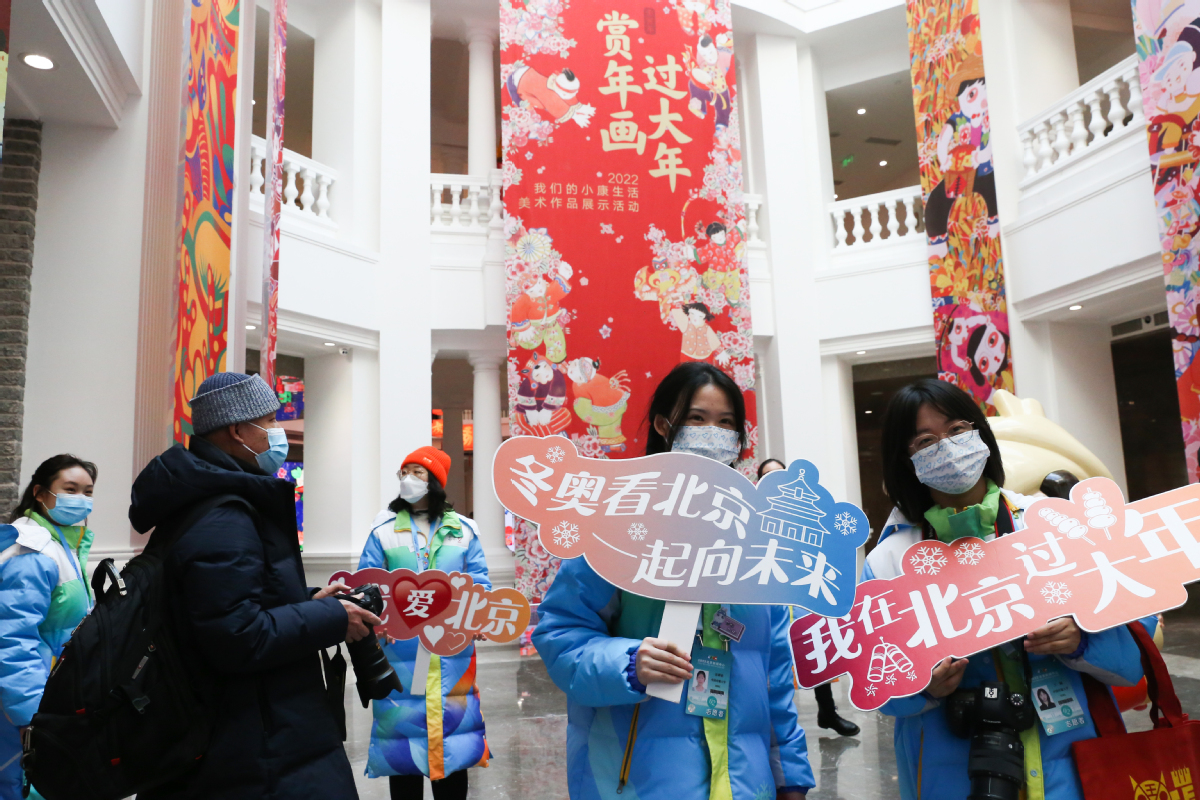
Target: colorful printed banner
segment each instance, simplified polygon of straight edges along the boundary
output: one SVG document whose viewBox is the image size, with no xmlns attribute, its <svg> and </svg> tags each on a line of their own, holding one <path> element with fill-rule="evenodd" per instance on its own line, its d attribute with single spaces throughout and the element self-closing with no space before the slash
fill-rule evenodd
<svg viewBox="0 0 1200 800">
<path fill-rule="evenodd" d="M 903 574 L 891 580 L 874 580 L 859 584 L 851 612 L 840 617 L 808 615 L 793 622 L 790 632 L 798 679 L 802 686 L 809 689 L 846 673 L 851 676 L 850 700 L 861 710 L 876 710 L 890 699 L 919 693 L 928 683 L 934 666 L 947 657 L 966 657 L 1028 634 L 1055 618 L 1071 615 L 1082 629 L 1097 632 L 1182 605 L 1188 600 L 1185 585 L 1200 578 L 1200 486 L 1191 485 L 1126 505 L 1119 487 L 1108 478 L 1091 478 L 1074 486 L 1070 499 L 1037 500 L 1023 516 L 1027 529 L 986 542 L 969 536 L 950 545 L 937 540 L 914 543 L 902 557 Z"/>
<path fill-rule="evenodd" d="M 643 452 L 645 434 L 639 431 L 654 387 L 679 361 L 708 361 L 728 372 L 746 393 L 752 441 L 742 469 L 754 470 L 754 374 L 737 106 L 729 0 L 667 0 L 662 7 L 624 0 L 596 3 L 561 0 L 501 1 L 504 184 L 509 355 L 510 418 L 514 434 L 568 436 L 587 457 L 632 456 Z"/>
<path fill-rule="evenodd" d="M 230 249 L 235 166 L 233 162 L 234 148 L 240 8 L 239 0 L 191 0 L 190 8 L 189 45 L 187 60 L 182 163 L 183 194 L 181 199 L 173 398 L 174 406 L 173 438 L 186 444 L 193 432 L 189 402 L 199 384 L 210 375 L 225 369 L 229 318 Z"/>
<path fill-rule="evenodd" d="M 634 459 L 611 460 L 582 457 L 572 442 L 561 437 L 515 437 L 502 444 L 493 463 L 493 485 L 502 505 L 539 526 L 541 546 L 558 558 L 586 557 L 589 565 L 606 580 L 625 591 L 661 600 L 694 603 L 793 604 L 830 616 L 848 612 L 854 591 L 857 547 L 867 539 L 868 523 L 864 513 L 851 503 L 837 503 L 819 481 L 818 469 L 803 459 L 764 477 L 757 486 L 740 473 L 711 459 L 684 453 L 667 453 Z"/>
<path fill-rule="evenodd" d="M 977 0 L 908 0 L 907 9 L 915 112 L 937 348 L 939 377 L 968 391 L 987 410 L 992 412 L 992 395 L 997 389 L 1014 390 L 994 169 Z"/>
<path fill-rule="evenodd" d="M 490 589 L 476 584 L 471 576 L 463 573 L 428 570 L 419 573 L 403 569 L 389 571 L 378 568 L 367 568 L 355 572 L 339 571 L 330 576 L 329 583 L 339 581 L 351 587 L 377 583 L 385 602 L 382 623 L 376 630 L 402 640 L 418 637 L 427 651 L 442 656 L 452 656 L 464 650 L 477 635 L 500 644 L 515 641 L 529 624 L 532 609 L 527 599 L 513 588 Z"/>
<path fill-rule="evenodd" d="M 1196 359 L 1200 330 L 1197 314 L 1197 300 L 1200 293 L 1200 175 L 1196 170 L 1200 155 L 1200 140 L 1196 140 L 1196 119 L 1200 111 L 1200 70 L 1196 55 L 1200 52 L 1200 0 L 1136 0 L 1132 3 L 1143 107 L 1146 120 L 1163 261 L 1167 306 L 1173 334 L 1174 361 L 1189 481 L 1200 481 L 1200 374 Z"/>
<path fill-rule="evenodd" d="M 264 239 L 261 336 L 260 345 L 260 374 L 269 385 L 275 385 L 279 274 L 280 224 L 283 190 L 283 137 L 285 102 L 287 29 L 287 0 L 273 0 L 269 38 L 266 157 L 264 161 Z"/>
<path fill-rule="evenodd" d="M 0 158 L 2 158 L 2 143 L 4 110 L 6 103 L 6 95 L 10 56 L 11 4 L 11 0 L 0 0 Z"/>
</svg>

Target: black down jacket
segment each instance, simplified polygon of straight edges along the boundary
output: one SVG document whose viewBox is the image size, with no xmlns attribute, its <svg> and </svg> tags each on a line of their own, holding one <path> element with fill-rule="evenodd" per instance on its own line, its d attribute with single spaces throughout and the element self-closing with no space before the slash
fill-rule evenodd
<svg viewBox="0 0 1200 800">
<path fill-rule="evenodd" d="M 176 445 L 152 461 L 133 483 L 130 519 L 135 529 L 144 533 L 179 510 L 215 495 L 234 494 L 246 499 L 261 515 L 261 532 L 245 509 L 234 505 L 214 509 L 181 536 L 168 558 L 165 575 L 178 588 L 176 613 L 182 639 L 203 672 L 215 676 L 216 718 L 211 747 L 193 774 L 171 786 L 140 795 L 141 800 L 192 798 L 215 800 L 319 798 L 325 800 L 357 798 L 352 771 L 341 741 L 338 724 L 325 698 L 319 652 L 344 640 L 348 623 L 346 611 L 334 597 L 314 601 L 305 585 L 295 519 L 293 485 L 265 474 L 255 466 L 233 458 L 202 438 L 192 437 L 190 450 Z"/>
</svg>

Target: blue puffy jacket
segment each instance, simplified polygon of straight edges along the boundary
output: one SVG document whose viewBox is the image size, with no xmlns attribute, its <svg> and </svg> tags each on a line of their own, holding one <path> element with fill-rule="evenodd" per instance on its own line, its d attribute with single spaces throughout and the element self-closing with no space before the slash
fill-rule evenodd
<svg viewBox="0 0 1200 800">
<path fill-rule="evenodd" d="M 477 669 L 475 645 L 452 657 L 431 656 L 424 696 L 410 693 L 418 640 L 410 638 L 383 647 L 405 690 L 372 703 L 374 717 L 366 770 L 368 777 L 423 774 L 436 780 L 471 766 L 487 765 L 488 753 L 483 719 L 475 679 Z M 491 587 L 484 555 L 473 521 L 448 510 L 442 519 L 433 521 L 431 542 L 425 548 L 430 569 L 470 574 L 476 585 Z M 409 513 L 396 514 L 386 510 L 376 517 L 359 562 L 359 568 L 417 569 Z M 437 720 L 430 732 L 429 720 Z"/>
<path fill-rule="evenodd" d="M 896 718 L 894 738 L 901 793 L 903 800 L 965 797 L 971 792 L 967 769 L 970 741 L 956 737 L 948 728 L 942 701 L 923 693 L 889 701 L 879 710 Z M 1065 666 L 1074 694 L 1087 712 L 1087 700 L 1080 673 L 1087 673 L 1109 685 L 1132 686 L 1143 677 L 1139 649 L 1130 633 L 1123 626 L 1095 634 L 1083 633 L 1082 651 L 1077 658 L 1030 655 L 1032 666 L 1043 659 L 1056 658 Z M 1040 723 L 1035 724 L 1040 738 L 1044 789 L 1046 800 L 1084 800 L 1071 749 L 1072 742 L 1097 736 L 1089 714 L 1086 725 L 1047 737 Z M 900 573 L 899 560 L 909 545 L 921 539 L 921 528 L 913 525 L 896 509 L 881 532 L 879 543 L 866 559 L 862 580 L 893 578 Z M 971 655 L 959 688 L 971 688 L 998 678 L 992 651 Z M 1021 512 L 1033 499 L 1005 491 L 1018 530 L 1022 529 Z"/>
<path fill-rule="evenodd" d="M 630 800 L 709 800 L 710 767 L 702 718 L 685 714 L 683 705 L 649 697 L 631 685 L 628 671 L 632 654 L 646 636 L 656 636 L 665 604 L 619 591 L 580 559 L 565 560 L 539 611 L 540 621 L 532 638 L 554 681 L 568 696 L 568 783 L 571 800 L 592 800 L 615 797 L 635 706 L 641 704 L 628 781 L 620 797 Z M 735 605 L 728 612 L 747 626 L 741 642 L 730 642 L 733 670 L 728 717 L 728 761 L 734 800 L 773 800 L 781 786 L 805 790 L 815 785 L 807 754 L 805 734 L 796 717 L 787 607 Z"/>
</svg>

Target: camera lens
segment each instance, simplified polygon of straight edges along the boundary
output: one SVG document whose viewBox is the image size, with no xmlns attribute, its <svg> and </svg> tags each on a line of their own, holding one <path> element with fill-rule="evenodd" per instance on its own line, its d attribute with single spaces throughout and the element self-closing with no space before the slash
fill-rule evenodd
<svg viewBox="0 0 1200 800">
<path fill-rule="evenodd" d="M 364 638 L 347 646 L 356 677 L 357 690 L 364 707 L 368 707 L 370 699 L 380 700 L 386 697 L 393 691 L 402 691 L 401 683 L 380 645 L 377 637 L 373 632 Z"/>
<path fill-rule="evenodd" d="M 990 730 L 978 733 L 972 737 L 968 761 L 968 775 L 971 780 L 970 800 L 1017 800 L 1024 782 L 1024 749 L 1019 736 L 1007 730 Z"/>
</svg>

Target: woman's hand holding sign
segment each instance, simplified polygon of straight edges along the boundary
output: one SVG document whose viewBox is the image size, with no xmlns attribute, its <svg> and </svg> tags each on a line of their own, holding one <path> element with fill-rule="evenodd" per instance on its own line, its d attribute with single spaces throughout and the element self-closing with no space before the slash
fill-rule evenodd
<svg viewBox="0 0 1200 800">
<path fill-rule="evenodd" d="M 936 698 L 946 697 L 956 691 L 961 681 L 968 663 L 967 659 L 946 658 L 933 669 L 931 681 L 925 689 L 926 693 Z"/>
<path fill-rule="evenodd" d="M 638 680 L 645 686 L 656 682 L 678 684 L 692 676 L 691 656 L 674 644 L 662 639 L 648 637 L 643 640 L 636 657 L 636 672 Z"/>
<path fill-rule="evenodd" d="M 1025 648 L 1030 654 L 1041 655 L 1068 655 L 1075 652 L 1079 647 L 1082 637 L 1082 632 L 1072 617 L 1061 617 L 1050 622 L 1046 625 L 1026 635 Z"/>
</svg>

